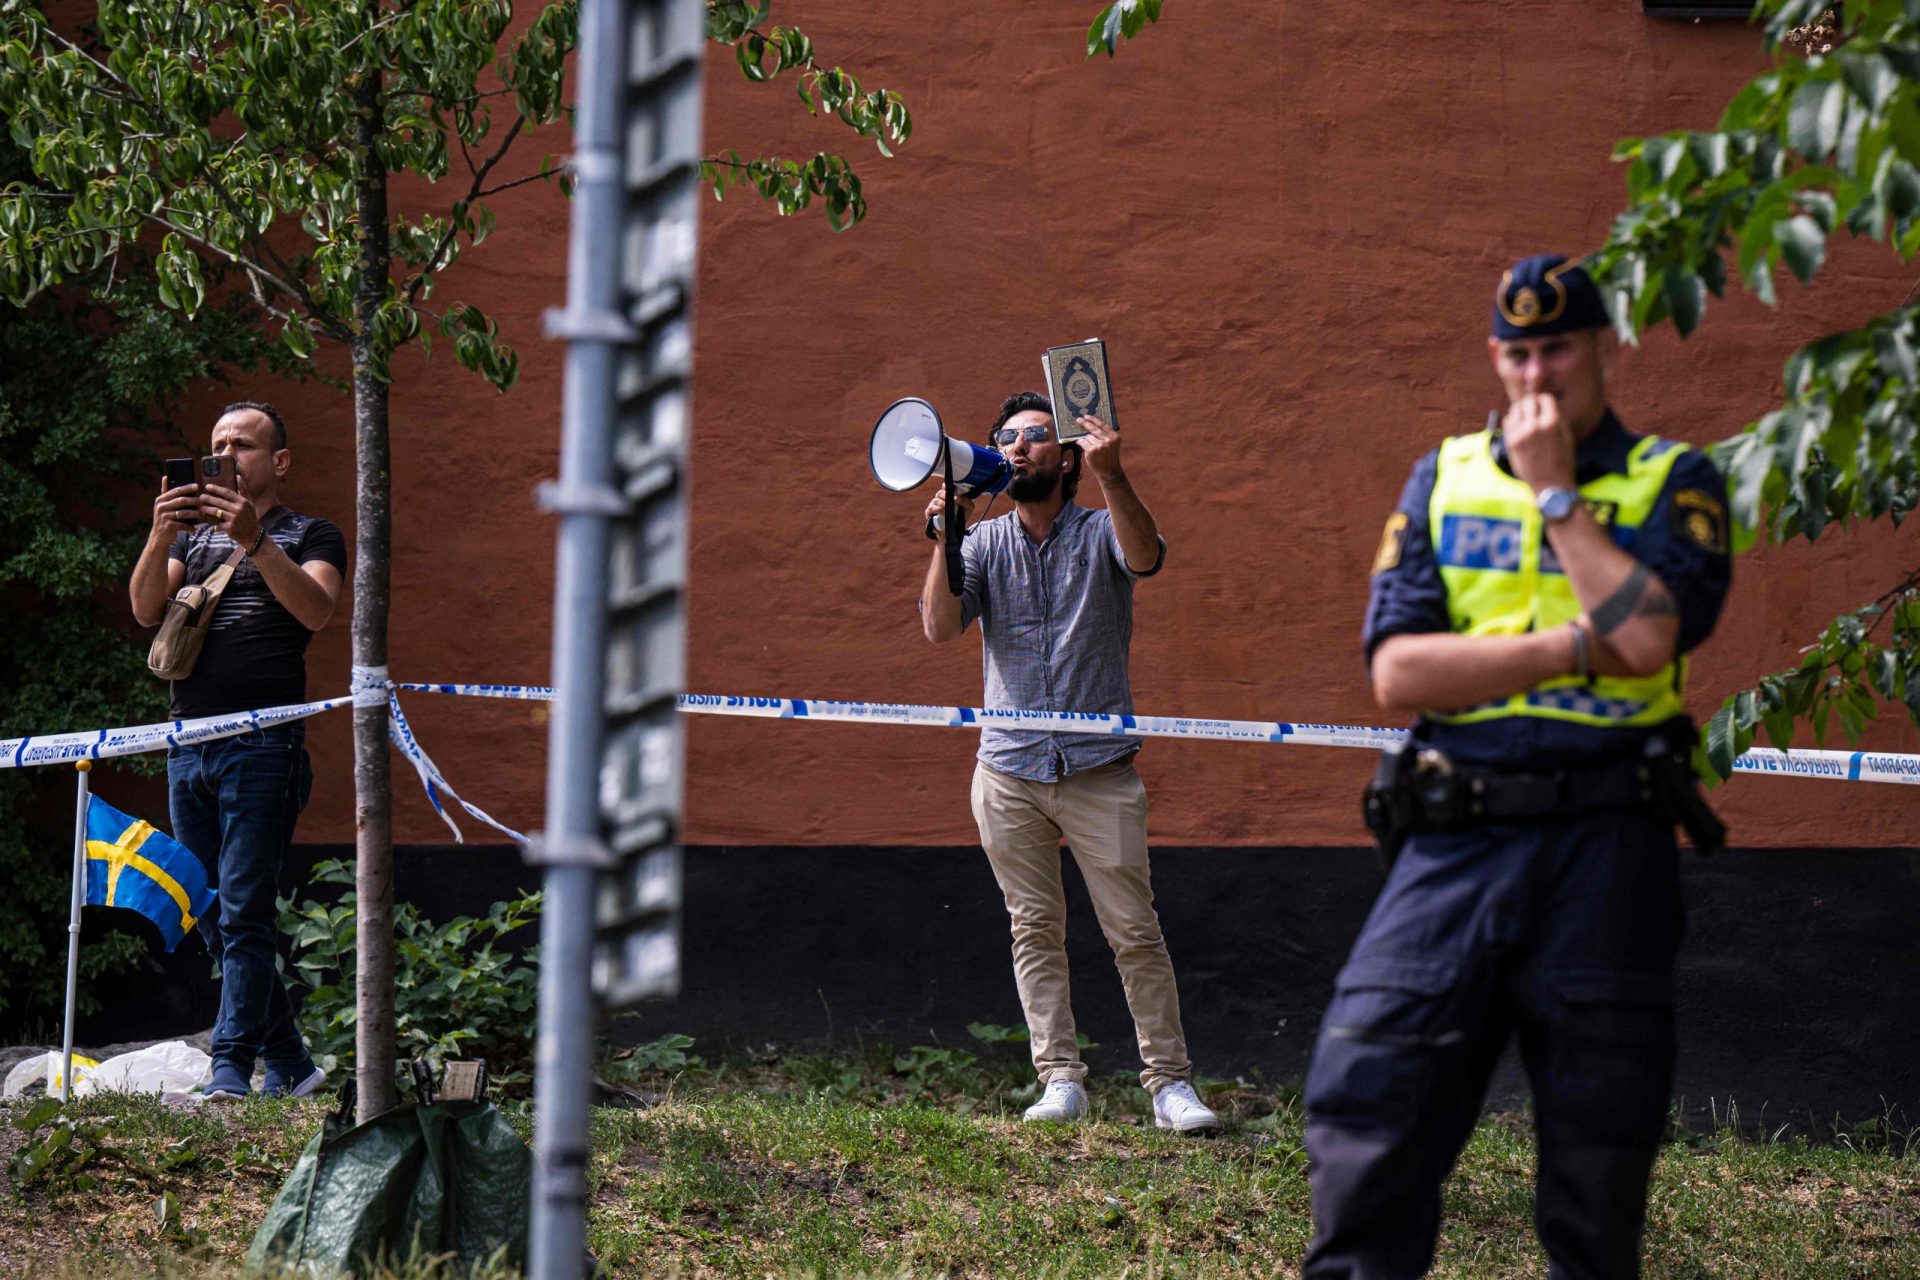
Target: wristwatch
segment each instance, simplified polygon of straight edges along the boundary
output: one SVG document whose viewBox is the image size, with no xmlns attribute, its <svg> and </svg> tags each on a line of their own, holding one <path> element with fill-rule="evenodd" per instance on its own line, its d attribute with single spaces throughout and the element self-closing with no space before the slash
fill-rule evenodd
<svg viewBox="0 0 1920 1280">
<path fill-rule="evenodd" d="M 1564 521 L 1572 514 L 1579 500 L 1577 490 L 1561 487 L 1549 487 L 1538 494 L 1535 505 L 1547 523 L 1556 524 Z"/>
</svg>

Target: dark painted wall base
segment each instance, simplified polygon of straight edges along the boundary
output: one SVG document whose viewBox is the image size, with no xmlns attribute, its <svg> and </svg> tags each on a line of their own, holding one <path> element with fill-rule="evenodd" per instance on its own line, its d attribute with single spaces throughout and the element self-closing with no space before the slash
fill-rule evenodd
<svg viewBox="0 0 1920 1280">
<path fill-rule="evenodd" d="M 1676 1091 L 1695 1117 L 1736 1100 L 1743 1120 L 1826 1124 L 1881 1116 L 1889 1103 L 1920 1119 L 1920 854 L 1913 851 L 1738 851 L 1685 863 L 1690 929 L 1680 971 L 1681 1052 Z M 707 1051 L 758 1042 L 833 1037 L 970 1045 L 968 1021 L 1019 1024 L 1004 908 L 984 857 L 977 849 L 834 849 L 704 848 L 688 853 L 684 992 L 678 1004 L 643 1011 L 621 1038 L 644 1039 L 673 1029 L 696 1036 Z M 1221 1077 L 1256 1070 L 1271 1082 L 1301 1077 L 1334 978 L 1382 880 L 1370 849 L 1155 849 L 1156 900 L 1179 980 L 1192 1056 L 1200 1072 Z M 1138 1070 L 1130 1021 L 1111 958 L 1069 857 L 1069 950 L 1078 1026 L 1102 1046 L 1089 1057 L 1096 1069 Z M 1497 1100 L 1512 1104 L 1525 1095 L 1525 1083 L 1511 1057 L 1493 1086 Z"/>
<path fill-rule="evenodd" d="M 1003 905 L 983 855 L 975 848 L 704 848 L 688 850 L 684 990 L 679 1002 L 643 1009 L 618 1028 L 621 1040 L 640 1041 L 674 1030 L 695 1036 L 707 1057 L 770 1043 L 882 1041 L 972 1046 L 968 1022 L 1019 1023 Z M 1685 860 L 1690 930 L 1680 969 L 1681 1057 L 1676 1090 L 1694 1117 L 1737 1101 L 1743 1121 L 1819 1126 L 1881 1116 L 1890 1105 L 1920 1122 L 1920 851 L 1768 850 Z M 1300 1077 L 1335 973 L 1381 882 L 1368 849 L 1157 849 L 1153 852 L 1157 899 L 1179 980 L 1192 1054 L 1200 1072 L 1221 1077 L 1256 1071 L 1272 1082 Z M 508 847 L 404 849 L 399 859 L 399 892 L 435 918 L 473 912 L 538 881 Z M 1137 1070 L 1130 1022 L 1110 956 L 1069 858 L 1069 949 L 1079 1027 L 1102 1046 L 1089 1056 L 1096 1070 Z M 168 1034 L 210 1024 L 215 1006 L 203 955 L 170 958 L 90 1028 L 94 1040 Z M 1496 1100 L 1511 1104 L 1525 1095 L 1524 1082 L 1510 1059 L 1495 1084 Z M 310 862 L 348 850 L 303 846 L 285 883 L 294 884 Z"/>
</svg>

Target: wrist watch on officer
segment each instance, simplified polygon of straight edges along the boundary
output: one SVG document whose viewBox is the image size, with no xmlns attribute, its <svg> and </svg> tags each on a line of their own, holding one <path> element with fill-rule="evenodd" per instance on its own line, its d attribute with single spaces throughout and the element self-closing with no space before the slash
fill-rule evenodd
<svg viewBox="0 0 1920 1280">
<path fill-rule="evenodd" d="M 1558 524 L 1570 517 L 1579 501 L 1578 493 L 1574 489 L 1562 487 L 1550 487 L 1539 491 L 1534 505 L 1548 524 Z"/>
</svg>

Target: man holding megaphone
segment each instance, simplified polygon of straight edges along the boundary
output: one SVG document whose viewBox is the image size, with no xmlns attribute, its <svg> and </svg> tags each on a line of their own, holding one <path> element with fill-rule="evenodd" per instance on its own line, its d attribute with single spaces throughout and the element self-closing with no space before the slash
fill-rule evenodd
<svg viewBox="0 0 1920 1280">
<path fill-rule="evenodd" d="M 1132 760 L 1142 741 L 1130 736 L 1010 729 L 983 727 L 971 805 L 981 838 L 1011 916 L 1015 974 L 1044 1094 L 1025 1114 L 1027 1120 L 1078 1121 L 1089 1109 L 1069 991 L 1060 851 L 1063 837 L 1075 856 L 1122 978 L 1159 1127 L 1186 1131 L 1213 1127 L 1219 1122 L 1193 1091 L 1174 975 L 1153 903 L 1146 836 L 1147 796 Z M 965 576 L 958 595 L 951 589 L 946 557 L 936 545 L 920 599 L 924 634 L 935 643 L 952 642 L 977 618 L 983 639 L 985 705 L 990 708 L 1132 714 L 1128 664 L 1134 582 L 1162 568 L 1167 545 L 1122 468 L 1119 431 L 1095 416 L 1075 419 L 1086 434 L 1067 444 L 1059 441 L 1048 397 L 1027 391 L 1004 401 L 989 440 L 1005 459 L 1014 511 L 972 527 L 961 549 Z M 925 511 L 929 522 L 952 511 L 970 522 L 976 499 L 943 484 Z M 1087 473 L 1101 485 L 1107 509 L 1081 508 L 1073 496 Z"/>
</svg>

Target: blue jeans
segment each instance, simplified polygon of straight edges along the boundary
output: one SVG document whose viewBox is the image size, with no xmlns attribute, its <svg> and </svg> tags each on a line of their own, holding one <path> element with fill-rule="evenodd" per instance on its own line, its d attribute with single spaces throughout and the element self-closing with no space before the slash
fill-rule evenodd
<svg viewBox="0 0 1920 1280">
<path fill-rule="evenodd" d="M 309 1058 L 277 967 L 277 879 L 299 815 L 311 794 L 312 773 L 304 743 L 304 724 L 296 723 L 255 730 L 232 738 L 169 749 L 168 761 L 169 799 L 175 838 L 198 856 L 218 894 L 216 919 L 202 922 L 206 943 L 222 974 L 221 999 L 211 1047 L 215 1068 L 230 1067 L 250 1077 L 258 1057 L 271 1069 L 289 1075 L 307 1066 Z"/>
</svg>

